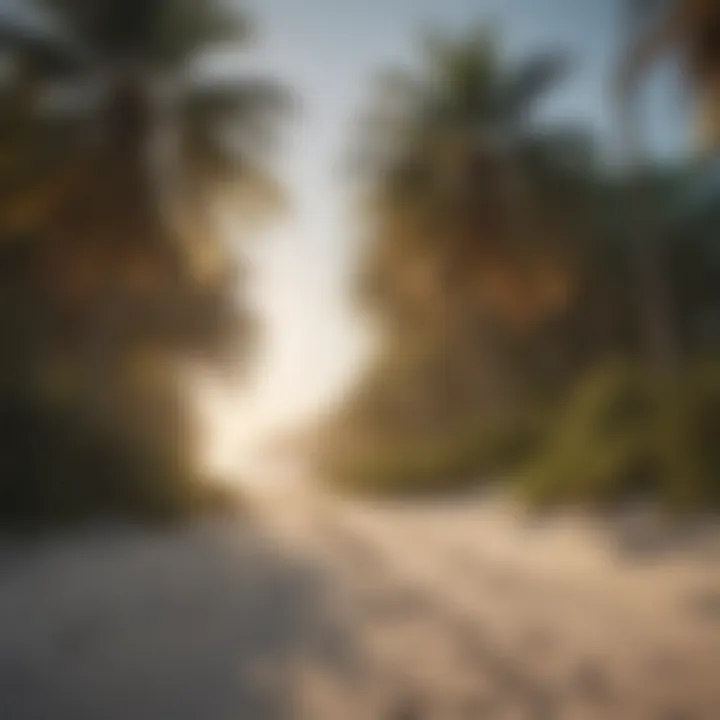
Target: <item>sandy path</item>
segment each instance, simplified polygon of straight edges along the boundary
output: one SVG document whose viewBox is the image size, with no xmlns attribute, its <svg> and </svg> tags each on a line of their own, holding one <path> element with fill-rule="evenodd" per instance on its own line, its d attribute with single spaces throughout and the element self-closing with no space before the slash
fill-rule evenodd
<svg viewBox="0 0 720 720">
<path fill-rule="evenodd" d="M 256 497 L 254 519 L 217 522 L 171 532 L 97 531 L 58 542 L 0 548 L 0 719 L 5 720 L 169 720 L 282 719 L 335 720 L 495 718 L 720 719 L 720 590 L 719 533 L 712 534 L 706 547 L 652 555 L 639 562 L 609 545 L 608 536 L 585 521 L 555 521 L 544 527 L 529 527 L 504 507 L 475 502 L 376 507 L 338 501 L 306 492 L 279 490 Z"/>
</svg>

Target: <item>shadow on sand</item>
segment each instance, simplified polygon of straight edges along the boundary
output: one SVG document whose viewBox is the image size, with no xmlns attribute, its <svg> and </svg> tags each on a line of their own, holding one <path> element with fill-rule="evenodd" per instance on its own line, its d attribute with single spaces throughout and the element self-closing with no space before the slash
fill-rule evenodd
<svg viewBox="0 0 720 720">
<path fill-rule="evenodd" d="M 270 540 L 257 525 L 244 520 L 207 524 L 166 532 L 130 530 L 85 534 L 74 538 L 7 550 L 0 571 L 0 717 L 16 720 L 158 720 L 165 717 L 175 720 L 247 720 L 291 717 L 293 699 L 289 680 L 294 662 L 313 655 L 339 667 L 353 657 L 335 621 L 322 574 L 308 560 Z"/>
</svg>

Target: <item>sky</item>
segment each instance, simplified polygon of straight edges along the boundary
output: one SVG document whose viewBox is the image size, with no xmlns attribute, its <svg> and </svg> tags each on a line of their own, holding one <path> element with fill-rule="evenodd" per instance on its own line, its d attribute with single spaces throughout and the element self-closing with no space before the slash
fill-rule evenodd
<svg viewBox="0 0 720 720">
<path fill-rule="evenodd" d="M 281 169 L 293 201 L 293 211 L 247 250 L 252 266 L 251 295 L 265 328 L 262 356 L 249 382 L 236 392 L 221 387 L 207 394 L 217 462 L 232 463 L 248 444 L 269 430 L 301 422 L 332 401 L 357 375 L 368 352 L 368 339 L 349 296 L 348 281 L 358 249 L 358 222 L 348 211 L 347 184 L 338 165 L 350 140 L 353 118 L 362 107 L 374 73 L 389 65 L 413 63 L 413 39 L 424 25 L 434 23 L 453 31 L 485 20 L 498 28 L 509 60 L 557 47 L 570 53 L 572 72 L 559 89 L 549 96 L 541 112 L 545 120 L 580 121 L 595 128 L 608 147 L 612 147 L 612 117 L 606 84 L 620 45 L 618 0 L 331 0 L 258 0 L 245 3 L 259 24 L 259 41 L 247 62 L 287 82 L 302 101 L 299 116 L 289 127 L 290 136 L 283 150 Z M 645 105 L 650 150 L 670 155 L 681 146 L 679 84 L 668 67 L 649 83 Z"/>
</svg>

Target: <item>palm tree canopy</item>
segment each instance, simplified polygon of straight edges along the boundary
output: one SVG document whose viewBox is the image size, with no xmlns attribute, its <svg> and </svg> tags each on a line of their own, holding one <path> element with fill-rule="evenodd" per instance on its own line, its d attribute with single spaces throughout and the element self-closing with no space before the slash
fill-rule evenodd
<svg viewBox="0 0 720 720">
<path fill-rule="evenodd" d="M 217 43 L 242 42 L 249 38 L 250 28 L 245 15 L 225 4 L 193 0 L 40 0 L 52 14 L 64 19 L 88 49 L 91 59 L 102 62 L 127 62 L 132 59 L 146 66 L 155 65 L 177 64 Z"/>
<path fill-rule="evenodd" d="M 566 67 L 565 58 L 555 53 L 535 56 L 510 68 L 503 62 L 494 32 L 483 26 L 458 39 L 449 37 L 435 31 L 426 33 L 421 40 L 423 62 L 417 70 L 392 69 L 378 76 L 372 110 L 368 115 L 368 123 L 387 121 L 390 129 L 393 119 L 402 119 L 404 125 L 413 124 L 418 131 L 430 131 L 439 128 L 456 132 L 465 129 L 479 134 L 484 129 L 504 123 L 514 125 L 528 114 L 533 108 L 561 78 Z M 369 131 L 377 129 L 370 124 Z"/>
<path fill-rule="evenodd" d="M 442 309 L 444 301 L 427 292 L 433 286 L 444 296 L 448 271 L 456 278 L 450 282 L 456 294 L 464 287 L 470 295 L 494 282 L 512 265 L 517 275 L 521 255 L 531 256 L 549 243 L 562 243 L 575 210 L 568 211 L 566 191 L 579 189 L 593 158 L 587 134 L 563 128 L 539 132 L 531 125 L 534 109 L 565 71 L 565 59 L 554 54 L 539 55 L 510 67 L 502 61 L 495 35 L 485 27 L 454 39 L 435 32 L 424 36 L 422 62 L 417 71 L 393 70 L 380 76 L 369 110 L 362 118 L 357 154 L 363 209 L 371 217 L 369 263 L 361 275 L 372 296 L 381 286 L 389 303 L 396 303 L 403 292 L 411 292 L 416 302 L 419 295 Z M 524 215 L 526 229 L 509 230 Z M 509 209 L 508 203 L 522 202 L 522 208 Z M 522 244 L 513 250 L 511 235 Z M 458 271 L 465 279 L 458 283 Z M 526 277 L 520 284 L 530 286 Z"/>
<path fill-rule="evenodd" d="M 242 187 L 264 207 L 277 208 L 284 199 L 267 161 L 277 134 L 277 119 L 292 106 L 287 88 L 264 78 L 234 77 L 227 80 L 193 73 L 193 62 L 219 43 L 245 42 L 251 34 L 246 15 L 219 0 L 41 0 L 21 17 L 0 16 L 0 43 L 10 54 L 33 62 L 32 73 L 19 79 L 19 83 L 33 88 L 34 107 L 24 106 L 25 124 L 41 111 L 52 123 L 64 116 L 63 128 L 75 132 L 81 124 L 87 130 L 103 122 L 131 129 L 130 115 L 118 105 L 149 104 L 146 110 L 130 113 L 138 120 L 156 107 L 163 107 L 165 141 L 175 136 L 173 167 L 166 170 L 166 176 L 187 176 L 185 193 L 195 195 L 205 204 L 209 195 Z M 47 100 L 59 97 L 71 98 L 62 109 Z M 152 119 L 147 118 L 146 137 L 140 144 L 152 141 Z M 74 59 L 58 67 L 57 58 Z M 94 132 L 83 132 L 86 141 L 96 136 Z M 56 138 L 67 146 L 68 136 Z M 57 69 L 62 69 L 62 78 L 58 84 Z M 183 205 L 187 199 L 176 198 Z"/>
<path fill-rule="evenodd" d="M 116 350 L 148 341 L 202 352 L 212 353 L 233 344 L 233 325 L 246 340 L 251 325 L 237 303 L 237 283 L 227 276 L 233 258 L 218 236 L 216 222 L 218 200 L 254 223 L 275 211 L 286 198 L 271 163 L 280 120 L 292 105 L 288 90 L 278 82 L 259 76 L 238 75 L 221 77 L 198 73 L 196 60 L 219 44 L 247 41 L 251 29 L 245 15 L 221 0 L 36 0 L 20 21 L 0 14 L 0 44 L 17 62 L 17 70 L 3 89 L 0 118 L 0 238 L 35 238 L 39 255 L 38 283 L 47 283 L 81 334 L 94 333 L 101 325 L 114 326 Z M 91 319 L 93 307 L 123 307 L 107 321 Z M 51 53 L 76 59 L 59 69 L 48 61 Z"/>
</svg>

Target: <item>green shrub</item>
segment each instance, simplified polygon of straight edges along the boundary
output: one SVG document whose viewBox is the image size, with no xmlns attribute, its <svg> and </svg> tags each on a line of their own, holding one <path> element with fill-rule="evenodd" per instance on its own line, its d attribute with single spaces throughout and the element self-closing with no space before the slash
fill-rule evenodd
<svg viewBox="0 0 720 720">
<path fill-rule="evenodd" d="M 549 430 L 545 446 L 520 477 L 520 494 L 533 504 L 544 505 L 569 502 L 596 505 L 606 505 L 637 498 L 659 501 L 670 509 L 679 510 L 717 504 L 720 499 L 720 451 L 717 440 L 720 429 L 720 370 L 715 364 L 690 367 L 671 377 L 657 377 L 630 365 L 600 369 L 579 384 Z"/>
<path fill-rule="evenodd" d="M 360 444 L 354 451 L 331 454 L 324 473 L 334 487 L 355 492 L 400 495 L 454 491 L 492 479 L 508 480 L 521 499 L 535 506 L 574 504 L 602 507 L 635 500 L 654 501 L 674 512 L 720 506 L 720 363 L 694 363 L 672 376 L 659 377 L 636 365 L 620 364 L 601 368 L 589 374 L 570 391 L 566 399 L 549 408 L 532 406 L 525 412 L 492 421 L 482 417 L 450 433 L 412 441 L 389 436 Z"/>
<path fill-rule="evenodd" d="M 539 443 L 541 427 L 536 413 L 523 416 L 518 415 L 491 422 L 485 418 L 469 423 L 453 432 L 431 437 L 399 440 L 393 437 L 377 438 L 354 451 L 337 454 L 327 462 L 324 474 L 334 487 L 346 490 L 385 495 L 434 493 L 452 491 L 475 485 L 504 473 L 518 464 L 532 453 Z"/>
</svg>

